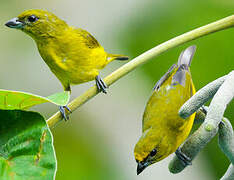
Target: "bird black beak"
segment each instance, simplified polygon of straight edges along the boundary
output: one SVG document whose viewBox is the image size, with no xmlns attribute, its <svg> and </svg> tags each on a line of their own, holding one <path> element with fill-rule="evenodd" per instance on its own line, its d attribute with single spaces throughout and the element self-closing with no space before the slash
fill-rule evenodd
<svg viewBox="0 0 234 180">
<path fill-rule="evenodd" d="M 138 175 L 150 164 L 147 162 L 138 162 L 137 169 L 137 175 Z"/>
<path fill-rule="evenodd" d="M 14 18 L 12 19 L 5 24 L 6 26 L 12 28 L 21 29 L 24 25 L 24 23 L 20 21 L 19 20 L 18 18 Z"/>
</svg>

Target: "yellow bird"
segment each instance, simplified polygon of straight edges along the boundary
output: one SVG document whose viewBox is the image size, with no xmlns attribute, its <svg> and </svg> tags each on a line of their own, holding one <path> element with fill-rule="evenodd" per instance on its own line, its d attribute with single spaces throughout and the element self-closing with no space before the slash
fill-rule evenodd
<svg viewBox="0 0 234 180">
<path fill-rule="evenodd" d="M 103 69 L 108 64 L 114 60 L 127 60 L 128 57 L 121 55 L 116 55 L 107 53 L 94 37 L 88 32 L 82 29 L 70 26 L 64 21 L 60 19 L 52 13 L 42 10 L 27 10 L 17 17 L 12 19 L 5 24 L 7 27 L 18 29 L 24 32 L 33 38 L 37 45 L 40 55 L 58 79 L 59 79 L 63 86 L 65 91 L 71 91 L 70 85 L 79 84 L 93 80 L 95 79 L 98 90 L 106 93 L 107 86 L 99 75 L 99 70 Z"/>
<path fill-rule="evenodd" d="M 189 68 L 196 48 L 195 46 L 190 46 L 180 54 L 177 64 L 174 64 L 168 71 L 157 83 L 154 88 L 154 91 L 147 104 L 144 112 L 143 119 L 142 135 L 136 145 L 134 151 L 135 159 L 138 164 L 137 169 L 137 174 L 139 174 L 148 166 L 165 158 L 174 152 L 183 163 L 190 164 L 190 159 L 184 154 L 180 151 L 179 147 L 185 140 L 189 134 L 191 130 L 195 116 L 195 113 L 185 120 L 178 116 L 178 112 L 181 106 L 195 93 L 195 89 Z"/>
</svg>

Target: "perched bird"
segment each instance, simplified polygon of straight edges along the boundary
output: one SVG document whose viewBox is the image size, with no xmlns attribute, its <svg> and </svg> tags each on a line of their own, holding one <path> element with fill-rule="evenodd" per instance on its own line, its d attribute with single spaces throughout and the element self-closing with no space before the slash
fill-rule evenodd
<svg viewBox="0 0 234 180">
<path fill-rule="evenodd" d="M 75 84 L 79 84 L 93 80 L 95 79 L 98 90 L 106 93 L 107 86 L 99 75 L 99 70 L 103 69 L 108 64 L 114 60 L 126 60 L 129 58 L 122 55 L 108 54 L 104 49 L 90 33 L 82 29 L 70 26 L 64 21 L 60 19 L 52 13 L 42 10 L 36 10 L 28 10 L 24 12 L 17 17 L 12 19 L 5 24 L 8 27 L 18 29 L 24 32 L 33 38 L 37 45 L 40 55 L 58 79 L 59 79 L 63 86 L 65 91 L 71 91 L 71 85 Z"/>
<path fill-rule="evenodd" d="M 137 169 L 137 174 L 139 174 L 148 166 L 165 158 L 175 151 L 178 157 L 182 162 L 186 164 L 190 164 L 190 159 L 184 154 L 180 151 L 179 146 L 182 144 L 189 134 L 191 130 L 195 116 L 195 113 L 185 120 L 178 116 L 178 112 L 181 106 L 195 93 L 195 89 L 194 85 L 192 81 L 190 70 L 189 68 L 196 48 L 195 46 L 190 46 L 180 54 L 177 64 L 174 64 L 168 71 L 157 83 L 154 88 L 154 91 L 147 104 L 144 112 L 143 119 L 142 135 L 136 145 L 134 151 L 135 159 L 138 164 Z"/>
</svg>

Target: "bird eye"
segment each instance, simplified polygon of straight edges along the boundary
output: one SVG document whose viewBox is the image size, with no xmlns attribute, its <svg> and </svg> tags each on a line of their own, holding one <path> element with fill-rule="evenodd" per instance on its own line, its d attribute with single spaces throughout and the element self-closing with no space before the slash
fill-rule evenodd
<svg viewBox="0 0 234 180">
<path fill-rule="evenodd" d="M 156 155 L 157 151 L 158 150 L 154 149 L 150 152 L 150 156 L 152 157 Z"/>
<path fill-rule="evenodd" d="M 35 22 L 39 19 L 34 15 L 32 15 L 28 17 L 28 21 L 31 22 Z"/>
</svg>

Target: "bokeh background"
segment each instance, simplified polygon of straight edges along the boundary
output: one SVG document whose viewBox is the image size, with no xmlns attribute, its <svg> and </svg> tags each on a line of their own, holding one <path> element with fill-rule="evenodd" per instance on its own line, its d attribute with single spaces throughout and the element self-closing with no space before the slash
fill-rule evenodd
<svg viewBox="0 0 234 180">
<path fill-rule="evenodd" d="M 167 167 L 172 156 L 148 168 L 140 175 L 136 177 L 136 165 L 133 153 L 134 146 L 141 134 L 141 121 L 145 105 L 152 91 L 153 86 L 157 81 L 178 58 L 180 51 L 192 44 L 197 44 L 197 50 L 191 68 L 194 82 L 197 89 L 199 89 L 211 81 L 230 72 L 234 67 L 234 29 L 229 29 L 199 39 L 169 51 L 138 68 L 112 85 L 109 89 L 107 95 L 101 94 L 92 99 L 72 114 L 69 121 L 60 123 L 53 129 L 54 141 L 58 162 L 57 180 L 68 180 L 127 180 L 178 179 L 182 180 L 191 179 L 218 179 L 223 175 L 229 164 L 228 160 L 218 147 L 216 138 L 200 153 L 191 166 L 187 168 L 181 173 L 176 175 L 170 174 Z M 24 91 L 46 96 L 63 90 L 61 85 L 42 60 L 32 39 L 21 32 L 3 27 L 6 21 L 16 16 L 24 10 L 35 8 L 46 9 L 53 12 L 72 25 L 86 29 L 93 34 L 108 52 L 125 54 L 133 58 L 162 42 L 195 28 L 233 14 L 234 6 L 234 1 L 228 0 L 193 0 L 189 1 L 177 0 L 117 0 L 42 0 L 38 1 L 24 0 L 12 0 L 6 1 L 0 0 L 0 7 L 0 69 L 0 84 L 2 89 L 7 89 Z M 41 113 L 47 118 L 57 111 L 59 107 L 49 104 L 43 104 L 32 109 Z M 72 99 L 78 96 L 95 82 L 91 82 L 82 85 L 74 86 L 72 90 Z M 102 71 L 101 76 L 103 77 L 124 64 L 126 62 L 114 62 Z M 234 103 L 230 103 L 225 114 L 232 122 L 234 115 Z"/>
</svg>

